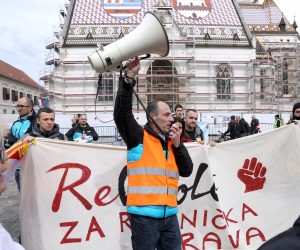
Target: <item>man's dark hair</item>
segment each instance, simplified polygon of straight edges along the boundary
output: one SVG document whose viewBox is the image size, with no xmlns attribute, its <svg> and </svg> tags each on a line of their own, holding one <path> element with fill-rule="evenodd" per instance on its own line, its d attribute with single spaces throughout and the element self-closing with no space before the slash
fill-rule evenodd
<svg viewBox="0 0 300 250">
<path fill-rule="evenodd" d="M 149 121 L 149 118 L 148 114 L 155 113 L 153 114 L 157 114 L 158 112 L 158 102 L 160 101 L 155 100 L 150 102 L 149 102 L 147 106 L 147 113 L 148 113 L 146 119 L 147 117 L 147 121 Z"/>
<path fill-rule="evenodd" d="M 54 113 L 54 109 L 53 111 L 52 109 L 48 107 L 43 107 L 45 108 L 41 108 L 38 110 L 37 117 L 38 118 L 40 118 L 40 116 L 42 112 L 47 113 Z"/>
<path fill-rule="evenodd" d="M 187 109 L 185 112 L 186 115 L 188 112 L 192 112 L 197 113 L 197 110 L 195 109 Z"/>
<path fill-rule="evenodd" d="M 182 123 L 183 126 L 184 124 L 184 120 L 180 117 L 174 117 L 174 122 L 172 123 L 180 122 L 178 123 Z"/>
<path fill-rule="evenodd" d="M 184 109 L 182 108 L 184 107 L 180 104 L 176 104 L 178 105 L 175 105 L 174 109 L 175 113 L 178 108 Z"/>
<path fill-rule="evenodd" d="M 276 116 L 275 114 L 275 118 L 279 118 L 281 117 L 277 114 Z"/>
<path fill-rule="evenodd" d="M 231 118 L 231 120 L 235 120 L 235 115 L 232 115 Z"/>
</svg>

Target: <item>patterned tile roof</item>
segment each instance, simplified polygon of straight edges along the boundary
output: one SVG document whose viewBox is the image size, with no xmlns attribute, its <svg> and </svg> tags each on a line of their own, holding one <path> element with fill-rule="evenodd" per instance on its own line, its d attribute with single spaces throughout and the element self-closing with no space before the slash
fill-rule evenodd
<svg viewBox="0 0 300 250">
<path fill-rule="evenodd" d="M 199 4 L 198 6 L 194 0 L 193 6 L 187 5 L 179 5 L 179 3 L 191 2 L 192 1 L 180 0 L 166 0 L 162 1 L 156 0 L 146 0 L 142 1 L 138 0 L 133 0 L 129 2 L 140 2 L 140 10 L 134 13 L 127 18 L 123 18 L 121 19 L 109 13 L 109 10 L 105 2 L 115 2 L 111 0 L 77 0 L 71 24 L 73 25 L 96 24 L 136 24 L 140 23 L 146 11 L 150 11 L 160 3 L 162 2 L 164 6 L 173 6 L 174 16 L 176 22 L 181 24 L 208 25 L 241 25 L 239 18 L 233 5 L 231 0 L 198 0 Z M 203 12 L 203 19 L 199 14 L 198 20 L 196 16 L 193 17 L 193 13 L 200 13 Z M 201 7 L 203 3 L 210 7 L 205 8 Z M 187 12 L 188 8 L 190 14 L 183 15 Z M 123 0 L 114 0 L 119 3 Z M 123 5 L 127 4 L 125 0 Z"/>
<path fill-rule="evenodd" d="M 285 17 L 284 17 L 282 12 L 275 3 L 274 1 L 270 0 L 265 2 L 262 4 L 248 4 L 240 3 L 241 12 L 244 19 L 249 26 L 251 30 L 260 31 L 278 31 L 280 30 L 278 26 L 283 16 L 286 24 L 286 31 L 295 31 L 291 25 Z"/>
<path fill-rule="evenodd" d="M 237 13 L 231 0 L 210 0 L 210 4 L 209 13 L 202 18 L 194 18 L 186 17 L 182 15 L 180 9 L 185 8 L 184 6 L 180 7 L 178 6 L 174 8 L 174 17 L 175 21 L 179 24 L 185 25 L 190 24 L 211 26 L 209 25 L 220 26 L 240 26 L 241 24 Z M 194 4 L 193 8 L 194 12 L 197 8 L 197 5 Z"/>
<path fill-rule="evenodd" d="M 212 40 L 217 39 L 220 45 L 220 39 L 231 40 L 236 33 L 240 41 L 235 44 L 248 45 L 249 42 L 245 31 L 232 0 L 200 0 L 191 2 L 190 0 L 94 0 L 76 0 L 74 5 L 74 10 L 68 12 L 72 13 L 68 26 L 66 44 L 95 44 L 96 42 L 109 43 L 117 39 L 121 33 L 126 34 L 131 32 L 143 19 L 146 12 L 165 7 L 169 10 L 169 14 L 173 19 L 183 36 L 204 36 L 208 33 Z M 90 39 L 85 39 L 88 35 Z"/>
<path fill-rule="evenodd" d="M 130 2 L 141 2 L 140 6 L 140 10 L 135 13 L 127 18 L 123 19 L 120 19 L 116 16 L 109 14 L 109 10 L 112 9 L 105 6 L 109 2 L 114 2 L 119 3 L 123 2 L 122 0 L 118 1 L 114 1 L 104 0 L 105 1 L 97 0 L 77 0 L 76 3 L 71 24 L 73 25 L 77 25 L 92 24 L 96 25 L 103 24 L 136 24 L 140 23 L 144 16 L 147 11 L 151 10 L 153 6 L 157 5 L 159 1 L 157 0 L 143 1 L 139 1 L 133 0 Z M 128 3 L 124 2 L 124 6 Z"/>
<path fill-rule="evenodd" d="M 41 86 L 32 79 L 26 74 L 22 71 L 1 60 L 0 61 L 0 76 L 2 76 L 25 85 L 38 89 L 42 88 L 41 87 Z"/>
</svg>

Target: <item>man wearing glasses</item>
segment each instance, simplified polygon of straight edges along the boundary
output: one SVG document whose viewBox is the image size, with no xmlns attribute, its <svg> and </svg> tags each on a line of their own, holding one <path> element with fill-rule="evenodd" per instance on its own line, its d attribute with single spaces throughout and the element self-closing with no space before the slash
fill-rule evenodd
<svg viewBox="0 0 300 250">
<path fill-rule="evenodd" d="M 31 133 L 33 124 L 35 122 L 36 118 L 36 114 L 33 108 L 34 105 L 33 100 L 27 97 L 23 97 L 18 100 L 16 107 L 19 115 L 19 119 L 14 122 L 12 126 L 8 135 L 8 139 L 4 147 L 9 148 L 27 133 Z M 19 168 L 16 172 L 16 180 L 18 187 L 20 190 Z"/>
</svg>

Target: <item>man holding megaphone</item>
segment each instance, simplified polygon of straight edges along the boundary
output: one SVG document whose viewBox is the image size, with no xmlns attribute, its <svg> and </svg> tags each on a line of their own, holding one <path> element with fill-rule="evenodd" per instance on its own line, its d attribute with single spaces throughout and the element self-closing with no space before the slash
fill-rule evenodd
<svg viewBox="0 0 300 250">
<path fill-rule="evenodd" d="M 179 226 L 176 214 L 178 210 L 177 205 L 177 198 L 178 182 L 179 176 L 186 177 L 191 175 L 193 168 L 193 164 L 191 159 L 187 150 L 180 140 L 180 132 L 172 117 L 170 108 L 167 103 L 160 101 L 153 101 L 149 103 L 146 110 L 147 118 L 147 124 L 143 127 L 137 123 L 132 112 L 132 101 L 133 89 L 136 82 L 135 78 L 140 68 L 139 58 L 135 58 L 126 63 L 125 76 L 120 76 L 118 89 L 114 111 L 114 119 L 120 134 L 127 145 L 127 175 L 128 179 L 127 202 L 127 210 L 130 215 L 130 219 L 132 234 L 132 246 L 134 250 L 152 250 L 156 249 L 177 250 L 181 249 L 181 238 Z"/>
</svg>

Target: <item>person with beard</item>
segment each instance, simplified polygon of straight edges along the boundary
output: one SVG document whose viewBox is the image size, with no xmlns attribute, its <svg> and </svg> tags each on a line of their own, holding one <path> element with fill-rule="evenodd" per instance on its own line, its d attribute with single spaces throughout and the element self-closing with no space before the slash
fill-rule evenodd
<svg viewBox="0 0 300 250">
<path fill-rule="evenodd" d="M 16 107 L 19 115 L 19 119 L 15 121 L 11 127 L 9 134 L 7 135 L 7 139 L 5 143 L 5 148 L 7 149 L 9 148 L 26 134 L 32 131 L 32 127 L 36 119 L 36 114 L 34 110 L 33 109 L 34 104 L 32 99 L 27 97 L 23 97 L 18 100 Z M 18 168 L 15 173 L 15 178 L 19 191 L 20 189 L 20 168 Z"/>
<path fill-rule="evenodd" d="M 84 114 L 79 114 L 78 121 L 77 125 L 73 127 L 66 133 L 66 137 L 71 141 L 88 142 L 97 141 L 98 139 L 98 135 L 93 127 L 89 126 L 89 125 L 87 122 L 87 116 Z"/>
<path fill-rule="evenodd" d="M 300 102 L 296 103 L 295 103 L 293 107 L 292 114 L 290 121 L 289 120 L 288 124 L 292 123 L 297 122 L 299 123 L 300 117 Z"/>
<path fill-rule="evenodd" d="M 156 100 L 148 103 L 147 109 L 147 124 L 143 127 L 138 124 L 133 115 L 132 110 L 133 89 L 136 82 L 135 78 L 140 68 L 139 60 L 136 56 L 136 58 L 127 62 L 125 76 L 120 75 L 118 92 L 116 98 L 114 110 L 114 119 L 119 132 L 127 146 L 127 177 L 128 183 L 126 204 L 131 226 L 131 238 L 133 250 L 164 249 L 181 250 L 181 237 L 177 214 L 178 210 L 177 205 L 177 197 L 179 176 L 186 177 L 190 176 L 193 170 L 193 164 L 189 154 L 186 148 L 180 140 L 180 131 L 177 125 L 173 124 L 174 120 L 169 105 L 165 102 Z"/>
<path fill-rule="evenodd" d="M 67 140 L 67 137 L 63 134 L 59 132 L 59 125 L 55 123 L 55 115 L 54 111 L 50 108 L 40 108 L 37 114 L 37 119 L 36 123 L 33 124 L 33 127 L 31 132 L 25 135 L 25 140 L 32 141 L 34 138 L 31 137 L 39 137 L 53 139 L 63 140 Z"/>
<path fill-rule="evenodd" d="M 184 130 L 183 130 L 181 138 L 182 142 L 198 142 L 202 144 L 204 143 L 204 137 L 202 129 L 197 125 L 198 115 L 197 111 L 194 109 L 188 109 L 187 111 L 186 109 L 184 120 L 185 123 Z"/>
</svg>

